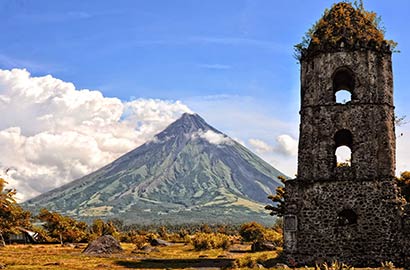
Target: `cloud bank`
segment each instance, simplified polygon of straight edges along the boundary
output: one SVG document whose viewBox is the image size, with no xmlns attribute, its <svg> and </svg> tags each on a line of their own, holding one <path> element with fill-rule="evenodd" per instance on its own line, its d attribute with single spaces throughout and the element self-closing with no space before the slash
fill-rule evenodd
<svg viewBox="0 0 410 270">
<path fill-rule="evenodd" d="M 27 71 L 23 69 L 0 70 L 0 112 L 2 119 L 0 123 L 0 146 L 2 150 L 0 157 L 0 165 L 2 169 L 10 168 L 8 175 L 9 186 L 16 188 L 18 192 L 20 200 L 24 200 L 61 185 L 95 170 L 103 166 L 123 154 L 146 142 L 172 122 L 179 118 L 182 113 L 191 111 L 186 105 L 178 101 L 172 101 L 152 99 L 138 99 L 126 102 L 113 98 L 104 97 L 101 92 L 84 89 L 79 90 L 71 83 L 62 81 L 51 76 L 34 77 Z"/>
</svg>

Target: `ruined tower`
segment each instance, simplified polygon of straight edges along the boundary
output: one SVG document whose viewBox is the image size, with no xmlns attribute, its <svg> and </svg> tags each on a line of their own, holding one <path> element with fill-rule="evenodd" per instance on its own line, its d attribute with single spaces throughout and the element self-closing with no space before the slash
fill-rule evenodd
<svg viewBox="0 0 410 270">
<path fill-rule="evenodd" d="M 301 116 L 297 179 L 286 181 L 284 229 L 285 243 L 285 254 L 301 265 L 336 259 L 349 264 L 358 265 L 378 265 L 386 260 L 401 263 L 399 242 L 401 226 L 401 203 L 394 180 L 395 174 L 395 138 L 391 49 L 381 33 L 368 18 L 365 12 L 354 8 L 348 3 L 343 2 L 334 5 L 319 21 L 309 45 L 301 54 Z M 337 160 L 336 153 L 339 148 L 344 146 L 351 154 L 349 159 L 342 162 Z M 337 94 L 342 90 L 351 95 L 350 101 L 344 102 L 337 100 Z"/>
</svg>

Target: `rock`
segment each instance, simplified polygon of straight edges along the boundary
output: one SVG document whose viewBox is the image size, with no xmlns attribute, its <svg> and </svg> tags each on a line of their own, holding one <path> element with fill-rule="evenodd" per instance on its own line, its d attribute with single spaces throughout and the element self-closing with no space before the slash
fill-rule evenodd
<svg viewBox="0 0 410 270">
<path fill-rule="evenodd" d="M 171 243 L 164 240 L 157 238 L 155 238 L 151 240 L 150 244 L 153 246 L 168 246 L 172 245 Z"/>
<path fill-rule="evenodd" d="M 275 268 L 280 269 L 290 269 L 289 266 L 283 263 L 277 263 L 275 266 Z"/>
<path fill-rule="evenodd" d="M 146 245 L 142 247 L 143 248 L 133 250 L 132 253 L 137 254 L 147 254 L 153 252 L 160 252 L 160 251 L 157 247 L 153 247 L 149 245 Z"/>
<path fill-rule="evenodd" d="M 253 243 L 251 247 L 251 249 L 253 252 L 260 251 L 271 251 L 276 250 L 277 246 L 271 242 L 265 241 L 258 241 L 254 243 Z"/>
<path fill-rule="evenodd" d="M 109 235 L 104 235 L 91 242 L 83 251 L 83 253 L 88 254 L 108 254 L 121 253 L 124 251 L 123 250 L 119 242 L 113 237 Z"/>
</svg>

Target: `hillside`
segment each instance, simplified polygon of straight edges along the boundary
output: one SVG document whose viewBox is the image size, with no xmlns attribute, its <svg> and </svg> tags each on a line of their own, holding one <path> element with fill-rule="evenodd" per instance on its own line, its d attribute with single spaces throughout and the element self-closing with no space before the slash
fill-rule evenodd
<svg viewBox="0 0 410 270">
<path fill-rule="evenodd" d="M 98 217 L 111 218 L 118 217 L 129 223 L 167 223 L 206 222 L 210 223 L 223 222 L 239 223 L 255 219 L 266 224 L 274 221 L 262 207 L 268 202 L 267 196 L 273 192 L 280 183 L 277 178 L 281 173 L 243 146 L 209 125 L 198 114 L 183 114 L 181 118 L 170 125 L 153 139 L 102 168 L 92 173 L 59 188 L 52 190 L 26 202 L 25 206 L 35 211 L 43 207 L 83 219 L 89 219 Z"/>
</svg>

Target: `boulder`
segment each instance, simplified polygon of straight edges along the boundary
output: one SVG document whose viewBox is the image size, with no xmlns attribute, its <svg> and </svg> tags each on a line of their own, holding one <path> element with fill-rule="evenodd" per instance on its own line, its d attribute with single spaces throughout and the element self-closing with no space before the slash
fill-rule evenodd
<svg viewBox="0 0 410 270">
<path fill-rule="evenodd" d="M 151 246 L 168 246 L 172 245 L 171 243 L 164 240 L 157 238 L 155 238 L 150 241 Z"/>
<path fill-rule="evenodd" d="M 143 248 L 133 250 L 132 253 L 137 254 L 147 254 L 153 252 L 160 252 L 160 251 L 157 247 L 153 247 L 149 245 L 146 245 L 142 247 Z"/>
<path fill-rule="evenodd" d="M 251 247 L 251 249 L 253 252 L 262 251 L 272 251 L 276 250 L 277 246 L 271 242 L 267 241 L 258 241 L 254 243 L 253 243 Z"/>
<path fill-rule="evenodd" d="M 88 244 L 88 245 L 83 251 L 83 253 L 88 254 L 108 254 L 120 253 L 124 252 L 120 244 L 115 238 L 110 235 L 105 235 L 100 237 Z"/>
</svg>

